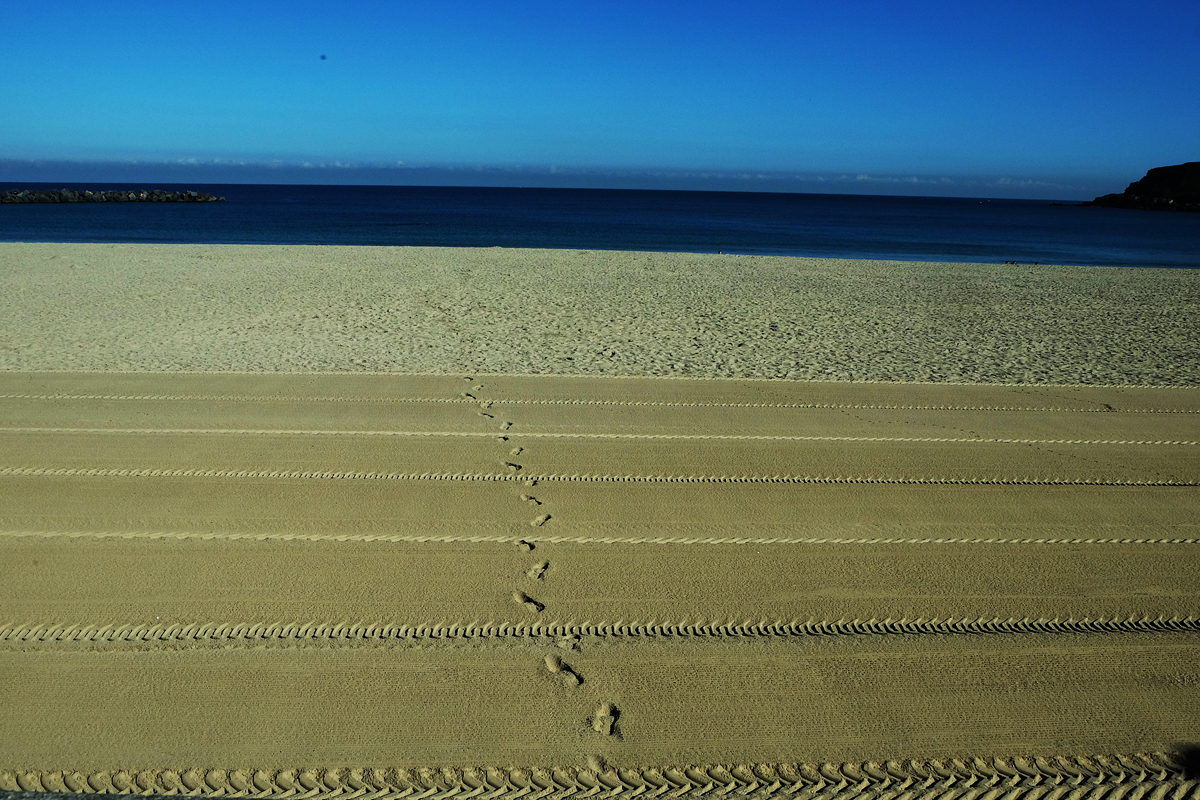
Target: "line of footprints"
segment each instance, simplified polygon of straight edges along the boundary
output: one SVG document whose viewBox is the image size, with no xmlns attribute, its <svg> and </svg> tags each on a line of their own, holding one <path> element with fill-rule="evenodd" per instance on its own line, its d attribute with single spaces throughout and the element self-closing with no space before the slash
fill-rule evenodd
<svg viewBox="0 0 1200 800">
<path fill-rule="evenodd" d="M 544 655 L 544 668 L 552 675 L 556 677 L 561 684 L 568 688 L 578 687 L 583 681 L 576 671 L 557 654 L 553 653 Z M 601 735 L 610 736 L 619 735 L 615 724 L 620 713 L 612 703 L 606 702 L 600 705 L 589 721 L 593 730 Z M 522 590 L 513 593 L 513 599 L 532 613 L 540 613 L 545 609 L 545 605 L 532 598 Z M 549 561 L 542 560 L 532 566 L 526 573 L 527 578 L 537 581 L 543 580 L 549 568 Z M 559 647 L 578 650 L 579 646 L 576 637 L 560 640 Z M 534 551 L 535 545 L 527 540 L 521 540 L 517 546 L 524 552 Z M 522 495 L 523 501 L 529 496 Z"/>
<path fill-rule="evenodd" d="M 620 736 L 616 724 L 620 712 L 612 703 L 606 702 L 600 705 L 588 721 L 595 732 L 605 736 Z M 557 654 L 546 654 L 544 658 L 544 668 L 568 689 L 578 687 L 583 681 L 576 671 Z M 530 613 L 539 614 L 547 607 L 523 591 L 518 590 L 513 593 L 513 599 Z M 543 581 L 550 566 L 548 561 L 542 560 L 532 565 L 524 574 L 532 581 Z M 512 460 L 523 453 L 523 448 L 518 446 L 511 448 L 501 464 L 515 475 L 522 469 L 522 465 Z M 480 402 L 479 416 L 492 420 L 496 418 L 491 412 L 493 401 L 480 399 L 479 395 L 471 392 L 463 392 L 464 397 Z M 519 495 L 520 501 L 541 510 L 542 502 L 531 494 L 523 493 Z M 529 524 L 533 527 L 542 527 L 552 516 L 548 513 L 539 513 Z M 559 642 L 559 647 L 578 650 L 577 638 L 569 638 Z M 516 544 L 524 552 L 532 552 L 535 548 L 534 542 L 523 539 Z M 501 433 L 507 433 L 513 426 L 512 421 L 500 421 L 499 426 Z M 536 480 L 531 478 L 524 481 L 526 487 L 536 486 Z M 481 384 L 476 384 L 471 387 L 474 392 L 479 392 L 485 387 Z M 502 435 L 498 437 L 501 442 L 508 443 L 510 437 Z M 600 767 L 602 762 L 595 758 L 597 762 L 595 766 Z M 475 382 L 473 378 L 468 377 L 467 381 Z"/>
</svg>

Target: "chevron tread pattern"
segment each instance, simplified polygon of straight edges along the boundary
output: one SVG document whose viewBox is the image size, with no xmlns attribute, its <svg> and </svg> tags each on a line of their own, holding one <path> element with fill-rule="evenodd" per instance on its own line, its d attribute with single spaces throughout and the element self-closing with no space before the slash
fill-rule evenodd
<svg viewBox="0 0 1200 800">
<path fill-rule="evenodd" d="M 1153 617 L 1046 619 L 954 618 L 765 622 L 703 621 L 675 623 L 520 623 L 514 622 L 398 624 L 334 623 L 200 623 L 144 626 L 0 625 L 0 643 L 9 644 L 184 642 L 245 642 L 283 641 L 295 643 L 359 642 L 381 644 L 411 640 L 568 638 L 573 637 L 625 638 L 634 637 L 725 638 L 960 635 L 1014 634 L 1084 634 L 1187 633 L 1200 632 L 1200 616 Z"/>
<path fill-rule="evenodd" d="M 937 798 L 960 800 L 1099 800 L 1105 798 L 1192 800 L 1200 797 L 1200 780 L 1187 775 L 1175 757 L 1164 752 L 1125 755 L 1065 756 L 888 761 L 855 763 L 691 765 L 654 768 L 589 769 L 567 768 L 368 768 L 306 767 L 279 769 L 213 768 L 122 770 L 87 772 L 0 769 L 0 790 L 9 791 L 291 799 L 447 800 L 461 798 L 564 800 L 568 798 L 701 797 L 794 798 L 802 800 Z"/>
</svg>

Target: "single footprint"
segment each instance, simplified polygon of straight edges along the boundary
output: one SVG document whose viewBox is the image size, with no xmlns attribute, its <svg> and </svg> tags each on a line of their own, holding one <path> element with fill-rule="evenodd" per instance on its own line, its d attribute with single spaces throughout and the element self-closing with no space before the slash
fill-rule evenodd
<svg viewBox="0 0 1200 800">
<path fill-rule="evenodd" d="M 510 471 L 514 473 L 522 469 L 521 465 L 513 462 L 505 461 L 504 464 Z"/>
<path fill-rule="evenodd" d="M 539 613 L 543 610 L 545 606 L 522 592 L 518 591 L 513 593 L 513 599 L 517 602 L 523 605 L 526 609 L 535 613 Z"/>
<path fill-rule="evenodd" d="M 523 448 L 518 446 L 511 449 L 509 454 L 513 456 L 518 456 L 523 452 Z"/>
<path fill-rule="evenodd" d="M 531 521 L 530 525 L 536 527 L 540 527 L 546 523 L 547 521 L 551 519 L 551 515 L 547 514 L 542 514 L 537 517 L 532 521 Z"/>
<path fill-rule="evenodd" d="M 533 487 L 537 485 L 536 479 L 531 478 L 527 478 L 524 483 L 528 487 Z"/>
<path fill-rule="evenodd" d="M 523 552 L 528 552 L 532 551 L 535 547 L 533 543 L 526 540 L 521 540 L 516 543 L 519 549 Z"/>
<path fill-rule="evenodd" d="M 479 416 L 484 417 L 489 419 L 493 419 L 494 415 L 485 412 L 486 411 L 482 411 L 477 412 Z"/>
<path fill-rule="evenodd" d="M 541 580 L 548 568 L 548 561 L 543 561 L 531 567 L 526 573 L 529 578 L 536 580 Z"/>
<path fill-rule="evenodd" d="M 545 656 L 545 664 L 548 671 L 553 674 L 558 676 L 560 681 L 566 686 L 570 688 L 576 687 L 580 685 L 582 681 L 574 671 L 567 665 L 562 660 L 558 655 L 551 654 Z"/>
<path fill-rule="evenodd" d="M 505 431 L 509 430 L 512 426 L 512 422 L 507 421 L 502 423 L 501 422 L 500 430 Z"/>
<path fill-rule="evenodd" d="M 528 502 L 536 506 L 541 505 L 541 502 L 534 497 L 528 494 L 522 494 L 519 498 L 523 501 Z"/>
<path fill-rule="evenodd" d="M 592 729 L 605 736 L 611 736 L 614 732 L 614 725 L 620 713 L 613 704 L 605 702 L 601 704 L 592 720 Z"/>
</svg>

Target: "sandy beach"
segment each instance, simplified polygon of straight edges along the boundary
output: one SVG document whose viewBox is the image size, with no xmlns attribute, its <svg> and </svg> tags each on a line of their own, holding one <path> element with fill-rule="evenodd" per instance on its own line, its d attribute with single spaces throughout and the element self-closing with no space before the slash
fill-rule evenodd
<svg viewBox="0 0 1200 800">
<path fill-rule="evenodd" d="M 407 248 L 0 244 L 0 789 L 262 797 L 696 797 L 1200 797 L 1200 715 L 1200 274 L 1194 271 L 903 263 L 645 253 Z"/>
<path fill-rule="evenodd" d="M 358 247 L 2 244 L 0 256 L 0 370 L 22 370 L 516 373 L 981 383 L 1200 384 L 1200 277 L 1192 270 L 945 264 L 591 251 Z"/>
</svg>

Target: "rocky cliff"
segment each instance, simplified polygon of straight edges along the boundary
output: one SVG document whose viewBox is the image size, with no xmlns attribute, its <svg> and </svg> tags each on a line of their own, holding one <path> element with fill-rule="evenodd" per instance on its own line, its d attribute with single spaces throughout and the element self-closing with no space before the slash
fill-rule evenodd
<svg viewBox="0 0 1200 800">
<path fill-rule="evenodd" d="M 1144 178 L 1130 184 L 1123 193 L 1105 195 L 1083 205 L 1123 208 L 1200 212 L 1200 162 L 1188 162 L 1183 164 L 1150 169 Z"/>
<path fill-rule="evenodd" d="M 0 192 L 0 203 L 76 203 L 99 202 L 223 202 L 226 198 L 193 191 L 178 192 L 158 190 L 148 191 L 113 190 L 103 191 L 78 191 L 65 188 L 58 190 L 32 190 Z"/>
</svg>

